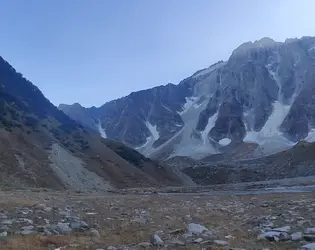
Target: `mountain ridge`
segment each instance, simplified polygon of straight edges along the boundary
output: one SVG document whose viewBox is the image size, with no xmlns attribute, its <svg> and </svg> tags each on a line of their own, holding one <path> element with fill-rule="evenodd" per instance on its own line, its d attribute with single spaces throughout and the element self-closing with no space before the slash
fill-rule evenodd
<svg viewBox="0 0 315 250">
<path fill-rule="evenodd" d="M 1 152 L 0 173 L 0 188 L 9 186 L 15 188 L 43 187 L 55 189 L 96 190 L 101 190 L 105 191 L 118 188 L 149 186 L 178 185 L 182 184 L 182 180 L 175 173 L 170 170 L 166 172 L 166 166 L 161 166 L 147 159 L 145 163 L 144 170 L 128 159 L 120 157 L 95 131 L 84 127 L 69 117 L 52 104 L 41 92 L 38 88 L 16 71 L 10 64 L 0 57 L 0 148 Z M 134 153 L 125 146 L 120 150 L 129 152 L 131 158 Z"/>
<path fill-rule="evenodd" d="M 275 41 L 269 38 L 263 38 L 254 42 L 244 43 L 234 50 L 227 61 L 220 61 L 205 69 L 197 71 L 177 84 L 165 85 L 133 93 L 122 98 L 106 103 L 100 107 L 90 109 L 80 108 L 76 111 L 84 116 L 75 118 L 72 105 L 60 106 L 61 110 L 82 124 L 88 123 L 91 128 L 101 133 L 110 139 L 120 141 L 151 158 L 166 158 L 179 155 L 188 156 L 199 159 L 212 154 L 219 153 L 228 144 L 232 145 L 240 143 L 257 143 L 259 146 L 254 155 L 280 151 L 293 146 L 297 142 L 302 139 L 313 140 L 313 130 L 315 126 L 315 105 L 312 98 L 315 91 L 312 85 L 314 83 L 315 37 L 303 37 L 299 39 L 288 39 L 283 43 Z"/>
</svg>

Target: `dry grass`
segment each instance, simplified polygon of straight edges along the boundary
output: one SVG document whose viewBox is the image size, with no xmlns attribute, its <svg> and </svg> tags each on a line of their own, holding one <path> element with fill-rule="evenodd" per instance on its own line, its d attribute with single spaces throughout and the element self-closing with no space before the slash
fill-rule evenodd
<svg viewBox="0 0 315 250">
<path fill-rule="evenodd" d="M 43 195 L 47 200 L 47 205 L 54 205 L 62 208 L 66 205 L 72 205 L 75 214 L 91 225 L 98 224 L 101 237 L 98 241 L 88 235 L 72 234 L 66 236 L 32 237 L 9 237 L 7 241 L 0 245 L 0 250 L 19 249 L 27 250 L 50 249 L 49 245 L 60 247 L 67 246 L 67 249 L 90 249 L 105 248 L 109 246 L 134 246 L 138 243 L 149 241 L 151 234 L 157 232 L 166 243 L 181 235 L 169 235 L 171 231 L 178 229 L 185 229 L 189 222 L 199 223 L 208 227 L 213 233 L 212 240 L 225 240 L 229 242 L 229 248 L 221 248 L 210 244 L 203 246 L 196 244 L 191 244 L 181 248 L 168 248 L 172 249 L 228 249 L 233 246 L 253 250 L 266 248 L 278 250 L 299 249 L 302 244 L 289 242 L 279 243 L 273 243 L 265 240 L 257 241 L 257 233 L 251 230 L 256 226 L 258 219 L 268 215 L 277 216 L 283 221 L 275 221 L 276 226 L 289 225 L 283 219 L 286 212 L 293 207 L 300 215 L 314 224 L 315 220 L 305 207 L 315 202 L 315 197 L 313 193 L 297 194 L 277 194 L 256 196 L 252 195 L 240 196 L 218 196 L 186 195 L 182 194 L 170 196 L 152 195 L 148 196 L 132 195 L 117 195 L 107 196 L 101 195 L 33 193 L 25 200 L 19 197 L 20 193 L 9 204 L 20 204 L 24 206 L 39 200 L 43 203 Z M 147 223 L 140 223 L 133 221 L 143 211 L 149 214 Z M 90 215 L 86 212 L 92 210 L 96 214 Z M 306 203 L 299 205 L 299 201 L 306 201 Z M 228 235 L 233 236 L 227 240 Z M 269 206 L 263 206 L 266 202 Z M 4 204 L 3 199 L 0 204 Z"/>
<path fill-rule="evenodd" d="M 0 206 L 31 206 L 36 204 L 37 202 L 32 200 L 22 199 L 11 197 L 6 198 L 8 197 L 2 199 L 1 195 L 0 198 Z"/>
</svg>

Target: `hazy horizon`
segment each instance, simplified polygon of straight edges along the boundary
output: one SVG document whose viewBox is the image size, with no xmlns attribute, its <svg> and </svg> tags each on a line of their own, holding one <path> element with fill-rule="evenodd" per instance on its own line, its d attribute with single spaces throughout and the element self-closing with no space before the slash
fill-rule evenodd
<svg viewBox="0 0 315 250">
<path fill-rule="evenodd" d="M 27 78 L 35 84 L 51 102 L 57 105 L 61 103 L 70 104 L 77 102 L 84 106 L 99 106 L 108 101 L 127 95 L 131 92 L 166 84 L 170 82 L 176 84 L 197 71 L 221 60 L 227 60 L 232 51 L 244 42 L 258 40 L 265 36 L 281 42 L 288 38 L 314 36 L 315 15 L 311 12 L 315 9 L 315 0 L 270 0 L 262 1 L 242 0 L 238 1 L 230 0 L 198 0 L 164 0 L 156 1 L 134 0 L 127 1 L 121 0 L 109 1 L 95 0 L 91 2 L 86 0 L 52 1 L 28 0 L 0 1 L 0 9 L 4 11 L 0 17 L 0 27 L 2 31 L 2 38 L 0 42 L 0 55 Z"/>
</svg>

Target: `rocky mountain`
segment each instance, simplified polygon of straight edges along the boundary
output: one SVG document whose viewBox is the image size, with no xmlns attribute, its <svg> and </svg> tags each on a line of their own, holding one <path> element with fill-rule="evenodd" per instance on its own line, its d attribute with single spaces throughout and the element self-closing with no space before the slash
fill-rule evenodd
<svg viewBox="0 0 315 250">
<path fill-rule="evenodd" d="M 98 131 L 103 137 L 122 142 L 127 145 L 152 158 L 167 158 L 173 156 L 187 156 L 199 159 L 209 155 L 233 149 L 241 144 L 256 144 L 251 153 L 251 158 L 283 150 L 291 147 L 301 139 L 313 142 L 315 135 L 315 37 L 303 37 L 299 39 L 287 39 L 284 43 L 276 42 L 269 38 L 263 38 L 258 41 L 245 43 L 234 50 L 228 61 L 221 61 L 205 69 L 199 71 L 182 81 L 178 85 L 170 84 L 132 93 L 128 96 L 106 103 L 100 107 L 84 108 L 78 104 L 70 105 L 61 105 L 58 107 L 71 117 L 85 126 Z"/>
<path fill-rule="evenodd" d="M 178 185 L 183 183 L 182 179 L 183 173 L 179 176 L 175 172 L 144 157 L 137 152 L 123 145 L 119 145 L 119 150 L 92 130 L 86 129 L 70 118 L 47 100 L 38 88 L 20 74 L 8 63 L 0 57 L 0 150 L 1 154 L 0 169 L 0 188 L 7 187 L 21 188 L 40 187 L 59 189 L 94 190 L 106 190 L 118 188 L 149 186 Z"/>
</svg>

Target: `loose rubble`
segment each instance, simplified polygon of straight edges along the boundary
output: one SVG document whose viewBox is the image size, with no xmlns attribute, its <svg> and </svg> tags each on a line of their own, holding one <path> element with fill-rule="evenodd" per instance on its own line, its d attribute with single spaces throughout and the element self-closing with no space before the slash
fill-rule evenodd
<svg viewBox="0 0 315 250">
<path fill-rule="evenodd" d="M 311 215 L 315 210 L 315 204 L 311 195 L 298 195 L 264 196 L 264 198 L 256 196 L 224 196 L 220 197 L 196 195 L 155 195 L 147 194 L 140 196 L 117 195 L 107 196 L 97 195 L 71 194 L 67 195 L 61 194 L 55 195 L 32 193 L 30 201 L 26 202 L 21 198 L 21 203 L 14 201 L 11 205 L 9 201 L 0 203 L 0 250 L 2 245 L 9 245 L 12 238 L 21 237 L 25 239 L 34 237 L 45 244 L 33 249 L 105 249 L 116 250 L 125 249 L 229 249 L 236 250 L 253 249 L 258 244 L 263 249 L 281 249 L 315 249 L 315 218 Z M 60 243 L 54 241 L 60 236 L 69 238 L 69 243 Z M 3 192 L 0 196 L 2 201 L 8 199 Z"/>
<path fill-rule="evenodd" d="M 298 241 L 302 240 L 303 236 L 302 232 L 298 232 L 291 234 L 291 237 L 292 241 Z"/>
<path fill-rule="evenodd" d="M 311 244 L 304 245 L 302 248 L 302 250 L 315 250 L 315 243 L 311 243 Z"/>
<path fill-rule="evenodd" d="M 164 243 L 162 239 L 156 234 L 153 234 L 151 238 L 151 244 L 155 246 L 162 246 Z"/>
<path fill-rule="evenodd" d="M 188 226 L 188 232 L 194 234 L 199 234 L 203 233 L 203 232 L 208 230 L 207 228 L 201 225 L 194 223 L 190 223 Z"/>
<path fill-rule="evenodd" d="M 224 246 L 228 245 L 228 242 L 227 241 L 219 240 L 214 240 L 214 243 L 217 245 Z"/>
</svg>

